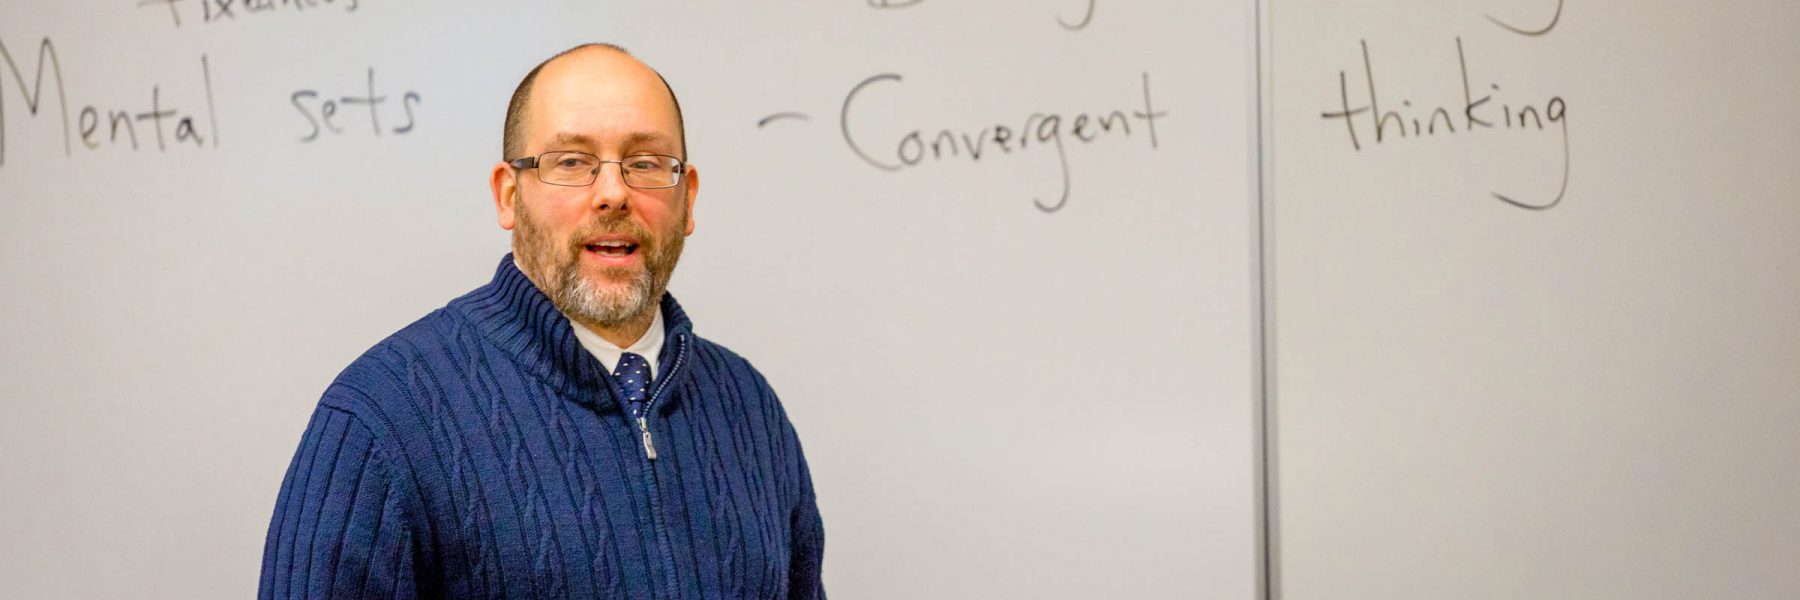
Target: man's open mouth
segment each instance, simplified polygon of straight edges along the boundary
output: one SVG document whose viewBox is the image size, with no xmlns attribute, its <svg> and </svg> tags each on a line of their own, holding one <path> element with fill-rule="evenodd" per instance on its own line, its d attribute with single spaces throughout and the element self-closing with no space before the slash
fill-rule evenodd
<svg viewBox="0 0 1800 600">
<path fill-rule="evenodd" d="M 605 256 L 623 257 L 633 254 L 637 249 L 639 245 L 620 240 L 607 240 L 587 245 L 586 250 Z"/>
</svg>

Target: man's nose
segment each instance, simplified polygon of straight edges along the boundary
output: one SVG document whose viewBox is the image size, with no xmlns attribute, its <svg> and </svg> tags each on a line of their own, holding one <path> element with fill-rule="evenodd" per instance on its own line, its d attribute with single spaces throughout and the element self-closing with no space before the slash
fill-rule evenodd
<svg viewBox="0 0 1800 600">
<path fill-rule="evenodd" d="M 623 181 L 620 163 L 614 162 L 604 162 L 599 165 L 596 175 L 596 179 L 590 190 L 593 195 L 591 204 L 596 210 L 615 209 L 625 209 L 630 188 Z"/>
</svg>

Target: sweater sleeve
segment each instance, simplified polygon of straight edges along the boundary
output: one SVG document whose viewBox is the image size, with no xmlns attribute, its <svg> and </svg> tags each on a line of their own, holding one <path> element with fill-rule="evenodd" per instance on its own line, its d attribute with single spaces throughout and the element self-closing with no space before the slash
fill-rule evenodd
<svg viewBox="0 0 1800 600">
<path fill-rule="evenodd" d="M 296 598 L 417 598 L 414 575 L 412 532 L 405 521 L 402 501 L 390 468 L 372 431 L 353 414 L 321 404 L 306 429 L 280 490 L 266 539 L 258 598 L 265 600 Z"/>
<path fill-rule="evenodd" d="M 818 508 L 809 471 L 803 453 L 799 457 L 800 499 L 793 511 L 791 520 L 792 534 L 789 581 L 789 598 L 799 600 L 825 600 L 826 596 L 822 580 L 822 562 L 824 550 L 824 527 Z M 800 452 L 797 443 L 794 451 Z"/>
</svg>

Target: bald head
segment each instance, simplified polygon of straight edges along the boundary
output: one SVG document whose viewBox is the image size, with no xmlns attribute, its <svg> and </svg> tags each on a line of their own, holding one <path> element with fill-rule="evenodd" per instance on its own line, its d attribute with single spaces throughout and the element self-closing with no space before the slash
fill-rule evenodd
<svg viewBox="0 0 1800 600">
<path fill-rule="evenodd" d="M 517 86 L 509 103 L 503 131 L 503 161 L 523 157 L 527 151 L 526 137 L 534 111 L 546 109 L 541 102 L 533 102 L 540 77 L 547 77 L 554 83 L 563 83 L 565 78 L 574 77 L 585 83 L 608 83 L 611 78 L 629 79 L 646 75 L 653 76 L 661 85 L 661 90 L 666 96 L 666 104 L 672 111 L 679 144 L 676 155 L 685 161 L 687 157 L 684 120 L 678 100 L 668 82 L 656 71 L 633 57 L 623 48 L 609 43 L 587 43 L 565 50 L 536 65 Z"/>
</svg>

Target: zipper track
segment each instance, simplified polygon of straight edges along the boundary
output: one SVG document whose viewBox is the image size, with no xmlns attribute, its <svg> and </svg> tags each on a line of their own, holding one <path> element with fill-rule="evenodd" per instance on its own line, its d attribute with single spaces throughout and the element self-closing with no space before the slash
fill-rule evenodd
<svg viewBox="0 0 1800 600">
<path fill-rule="evenodd" d="M 650 423 L 656 404 L 668 382 L 681 368 L 687 353 L 686 342 L 687 333 L 675 336 L 676 350 L 675 361 L 657 382 L 644 406 L 644 411 L 637 422 L 643 433 L 645 445 L 644 477 L 650 501 L 651 514 L 664 569 L 664 582 L 671 597 L 680 597 L 675 578 L 676 567 L 674 563 L 671 543 L 663 520 L 659 483 L 655 468 L 655 456 L 650 452 L 651 444 Z"/>
</svg>

